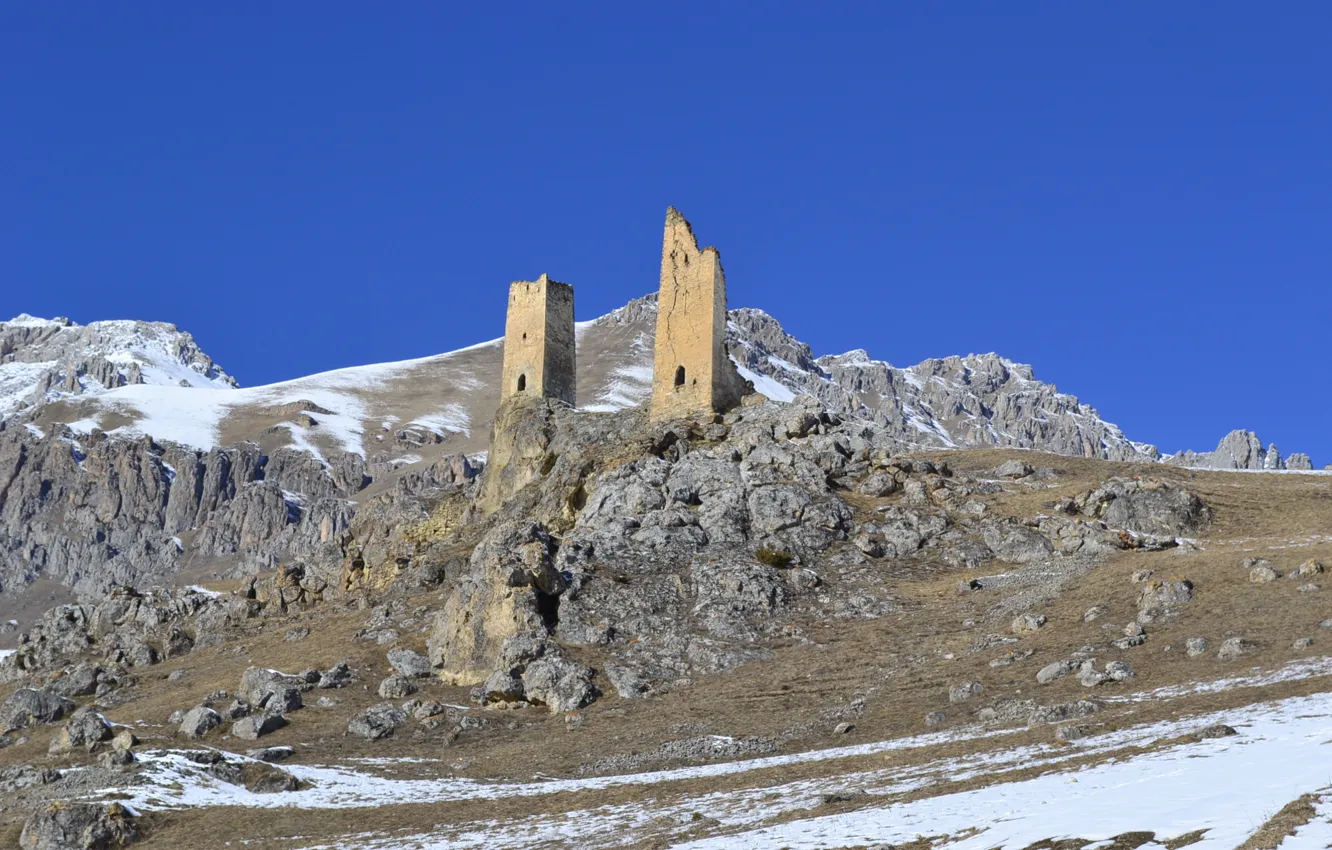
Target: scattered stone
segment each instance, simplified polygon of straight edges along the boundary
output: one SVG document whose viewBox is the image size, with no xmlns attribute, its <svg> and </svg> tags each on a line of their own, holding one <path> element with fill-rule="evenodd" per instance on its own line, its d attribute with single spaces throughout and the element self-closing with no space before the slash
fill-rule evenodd
<svg viewBox="0 0 1332 850">
<path fill-rule="evenodd" d="M 1112 646 L 1117 649 L 1124 650 L 1145 644 L 1147 637 L 1144 633 L 1122 637 L 1112 641 Z"/>
<path fill-rule="evenodd" d="M 1322 574 L 1324 571 L 1324 567 L 1320 561 L 1313 559 L 1308 559 L 1300 564 L 1298 568 L 1292 573 L 1292 577 L 1303 578 L 1308 578 L 1313 576 Z"/>
<path fill-rule="evenodd" d="M 379 685 L 378 694 L 381 698 L 386 700 L 401 699 L 417 692 L 418 688 L 411 680 L 401 675 L 393 675 L 384 679 Z"/>
<path fill-rule="evenodd" d="M 130 811 L 118 803 L 101 804 L 59 801 L 37 811 L 28 818 L 19 837 L 19 847 L 23 850 L 105 850 L 127 846 L 136 839 L 138 832 Z"/>
<path fill-rule="evenodd" d="M 1251 651 L 1256 648 L 1256 644 L 1241 637 L 1231 637 L 1223 641 L 1218 652 L 1218 657 L 1222 660 L 1232 660 Z"/>
<path fill-rule="evenodd" d="M 1097 605 L 1087 609 L 1083 616 L 1084 623 L 1090 623 L 1098 619 L 1107 612 L 1106 606 Z"/>
<path fill-rule="evenodd" d="M 428 658 L 409 649 L 399 648 L 388 651 L 387 657 L 388 662 L 399 675 L 408 678 L 426 678 L 432 675 L 432 667 Z"/>
<path fill-rule="evenodd" d="M 1204 654 L 1208 651 L 1210 644 L 1209 640 L 1204 637 L 1191 637 L 1185 641 L 1187 657 L 1192 658 L 1200 656 Z"/>
<path fill-rule="evenodd" d="M 1013 459 L 1001 463 L 993 472 L 994 476 L 998 478 L 1007 478 L 1014 479 L 1027 477 L 1033 473 L 1032 467 L 1020 460 Z"/>
<path fill-rule="evenodd" d="M 371 741 L 375 741 L 393 735 L 395 730 L 406 723 L 408 719 L 406 713 L 392 703 L 385 702 L 376 705 L 353 717 L 348 725 L 348 733 Z"/>
<path fill-rule="evenodd" d="M 1011 630 L 1016 634 L 1026 634 L 1034 632 L 1043 627 L 1047 621 L 1044 615 L 1038 614 L 1025 613 L 1019 615 L 1012 621 Z"/>
<path fill-rule="evenodd" d="M 1105 668 L 1105 672 L 1112 681 L 1121 682 L 1136 678 L 1136 673 L 1133 669 L 1127 662 L 1120 660 L 1108 662 Z"/>
<path fill-rule="evenodd" d="M 1074 663 L 1068 660 L 1061 660 L 1045 666 L 1036 674 L 1036 679 L 1038 683 L 1047 684 L 1059 678 L 1066 676 L 1074 671 L 1078 667 Z"/>
<path fill-rule="evenodd" d="M 583 708 L 595 700 L 601 694 L 592 681 L 595 672 L 592 668 L 561 658 L 546 656 L 528 664 L 522 676 L 526 699 L 531 703 L 547 705 L 552 713 L 570 712 Z"/>
<path fill-rule="evenodd" d="M 945 711 L 939 710 L 927 713 L 924 719 L 925 726 L 931 728 L 939 726 L 946 721 L 947 716 Z"/>
<path fill-rule="evenodd" d="M 845 722 L 838 723 L 834 728 L 833 733 L 836 735 L 843 735 L 848 734 L 855 729 L 855 725 L 849 722 Z"/>
<path fill-rule="evenodd" d="M 1098 686 L 1104 683 L 1110 679 L 1108 675 L 1095 669 L 1095 659 L 1089 659 L 1083 662 L 1079 670 L 1078 679 L 1080 684 L 1084 687 L 1090 688 Z"/>
<path fill-rule="evenodd" d="M 212 709 L 204 706 L 198 706 L 185 713 L 179 728 L 179 734 L 187 738 L 196 739 L 205 736 L 208 732 L 222 724 L 223 720 L 220 714 Z"/>
<path fill-rule="evenodd" d="M 333 689 L 342 688 L 353 681 L 354 677 L 348 664 L 344 661 L 339 663 L 322 674 L 316 686 L 320 689 Z"/>
<path fill-rule="evenodd" d="M 980 696 L 984 691 L 984 686 L 979 682 L 973 681 L 954 686 L 949 688 L 949 702 L 955 704 L 968 702 L 975 697 Z"/>
<path fill-rule="evenodd" d="M 254 740 L 278 730 L 287 725 L 288 721 L 280 714 L 250 715 L 234 723 L 231 728 L 231 734 L 235 737 L 247 740 Z"/>
<path fill-rule="evenodd" d="M 1253 567 L 1249 573 L 1249 582 L 1257 584 L 1262 584 L 1271 582 L 1279 578 L 1280 574 L 1270 566 L 1262 565 Z"/>
<path fill-rule="evenodd" d="M 1192 600 L 1194 593 L 1194 586 L 1192 582 L 1186 579 L 1170 579 L 1162 581 L 1150 581 L 1145 584 L 1139 595 L 1138 603 L 1140 608 L 1169 608 L 1187 603 Z"/>
</svg>

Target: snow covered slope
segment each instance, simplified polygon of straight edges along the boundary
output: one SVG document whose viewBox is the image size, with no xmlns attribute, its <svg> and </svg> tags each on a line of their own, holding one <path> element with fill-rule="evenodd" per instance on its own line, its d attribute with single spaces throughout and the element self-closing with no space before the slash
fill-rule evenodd
<svg viewBox="0 0 1332 850">
<path fill-rule="evenodd" d="M 100 322 L 84 327 L 23 317 L 2 327 L 36 338 L 11 349 L 28 353 L 7 360 L 10 411 L 24 398 L 40 397 L 45 403 L 22 418 L 46 432 L 102 430 L 120 436 L 145 436 L 202 449 L 251 439 L 269 451 L 292 445 L 325 460 L 346 451 L 386 465 L 430 460 L 444 453 L 484 451 L 497 400 L 503 341 L 494 340 L 433 357 L 344 369 L 243 391 L 172 326 Z M 1155 447 L 1134 443 L 1077 398 L 1036 380 L 1030 368 L 991 354 L 933 360 L 901 369 L 857 351 L 818 358 L 763 310 L 732 310 L 728 344 L 742 374 L 772 400 L 789 401 L 806 392 L 840 413 L 868 418 L 895 429 L 905 447 L 1007 446 L 1121 460 L 1155 460 Z M 656 310 L 655 298 L 649 295 L 577 328 L 580 405 L 591 412 L 613 410 L 642 403 L 649 397 Z M 41 352 L 57 352 L 68 361 L 96 358 L 125 366 L 105 380 L 97 378 L 107 369 L 75 368 Z M 54 345 L 72 334 L 82 334 L 89 346 Z"/>
<path fill-rule="evenodd" d="M 102 321 L 83 326 L 64 318 L 49 320 L 23 314 L 0 324 L 0 418 L 33 405 L 78 395 L 103 393 L 120 387 L 139 385 L 219 389 L 235 388 L 235 381 L 197 347 L 191 335 L 170 324 L 133 321 Z"/>
<path fill-rule="evenodd" d="M 58 434 L 67 425 L 77 434 L 97 428 L 119 436 L 143 436 L 204 450 L 249 439 L 269 451 L 290 445 L 323 460 L 345 451 L 392 465 L 431 459 L 445 453 L 485 451 L 497 399 L 503 340 L 493 340 L 433 357 L 337 370 L 245 391 L 193 343 L 191 336 L 167 324 L 117 321 L 80 326 L 65 319 L 45 320 L 24 315 L 0 325 L 0 414 Z M 954 356 L 898 368 L 861 350 L 818 357 L 763 310 L 746 308 L 731 311 L 729 347 L 742 375 L 767 397 L 783 402 L 808 393 L 840 413 L 872 420 L 895 431 L 905 448 L 1008 447 L 1111 460 L 1162 461 L 1155 446 L 1131 440 L 1090 405 L 1037 379 L 1032 368 L 993 354 Z M 643 403 L 649 397 L 656 312 L 654 295 L 577 326 L 579 404 L 588 411 L 609 411 Z M 1282 469 L 1287 465 L 1272 446 L 1254 462 L 1235 462 L 1225 447 L 1244 432 L 1235 432 L 1216 453 L 1175 455 L 1170 462 L 1190 466 Z M 1307 456 L 1291 455 L 1290 468 L 1311 468 Z"/>
</svg>

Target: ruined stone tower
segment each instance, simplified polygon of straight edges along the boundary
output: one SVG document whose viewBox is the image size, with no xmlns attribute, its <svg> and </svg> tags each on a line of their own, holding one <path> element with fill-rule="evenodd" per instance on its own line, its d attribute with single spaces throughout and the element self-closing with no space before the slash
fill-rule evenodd
<svg viewBox="0 0 1332 850">
<path fill-rule="evenodd" d="M 552 281 L 544 273 L 535 281 L 518 281 L 511 284 L 507 312 L 503 359 L 501 402 L 517 396 L 554 399 L 576 407 L 574 305 L 573 288 L 568 284 Z"/>
<path fill-rule="evenodd" d="M 727 308 L 725 278 L 718 250 L 712 246 L 700 250 L 688 221 L 672 206 L 666 216 L 657 316 L 651 420 L 656 421 L 722 412 L 738 404 L 747 387 L 730 360 L 726 348 Z"/>
</svg>

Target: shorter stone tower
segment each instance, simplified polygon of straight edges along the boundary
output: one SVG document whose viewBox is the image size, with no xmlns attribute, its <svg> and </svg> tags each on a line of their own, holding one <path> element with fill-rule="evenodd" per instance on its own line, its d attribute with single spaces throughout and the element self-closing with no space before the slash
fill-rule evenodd
<svg viewBox="0 0 1332 850">
<path fill-rule="evenodd" d="M 543 274 L 535 282 L 519 281 L 511 284 L 507 313 L 502 372 L 501 402 L 516 397 L 548 398 L 576 406 L 574 303 L 573 288 L 569 284 L 553 281 Z"/>
<path fill-rule="evenodd" d="M 653 389 L 650 418 L 657 421 L 725 411 L 737 405 L 748 388 L 731 361 L 726 348 L 727 310 L 725 278 L 718 250 L 714 247 L 700 248 L 688 222 L 673 206 L 667 210 L 662 258 L 655 347 Z"/>
</svg>

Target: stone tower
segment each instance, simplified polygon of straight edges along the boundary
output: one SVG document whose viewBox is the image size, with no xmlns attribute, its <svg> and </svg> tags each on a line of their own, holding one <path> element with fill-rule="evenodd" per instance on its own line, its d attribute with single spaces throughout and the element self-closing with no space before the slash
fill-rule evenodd
<svg viewBox="0 0 1332 850">
<path fill-rule="evenodd" d="M 548 398 L 576 406 L 574 299 L 572 286 L 551 280 L 544 273 L 535 281 L 519 281 L 511 284 L 507 312 L 502 373 L 501 402 L 517 397 Z"/>
<path fill-rule="evenodd" d="M 658 421 L 726 411 L 738 404 L 748 388 L 730 360 L 725 344 L 727 317 L 725 278 L 718 250 L 714 247 L 700 249 L 688 221 L 672 206 L 666 216 L 657 316 L 651 420 Z"/>
</svg>

